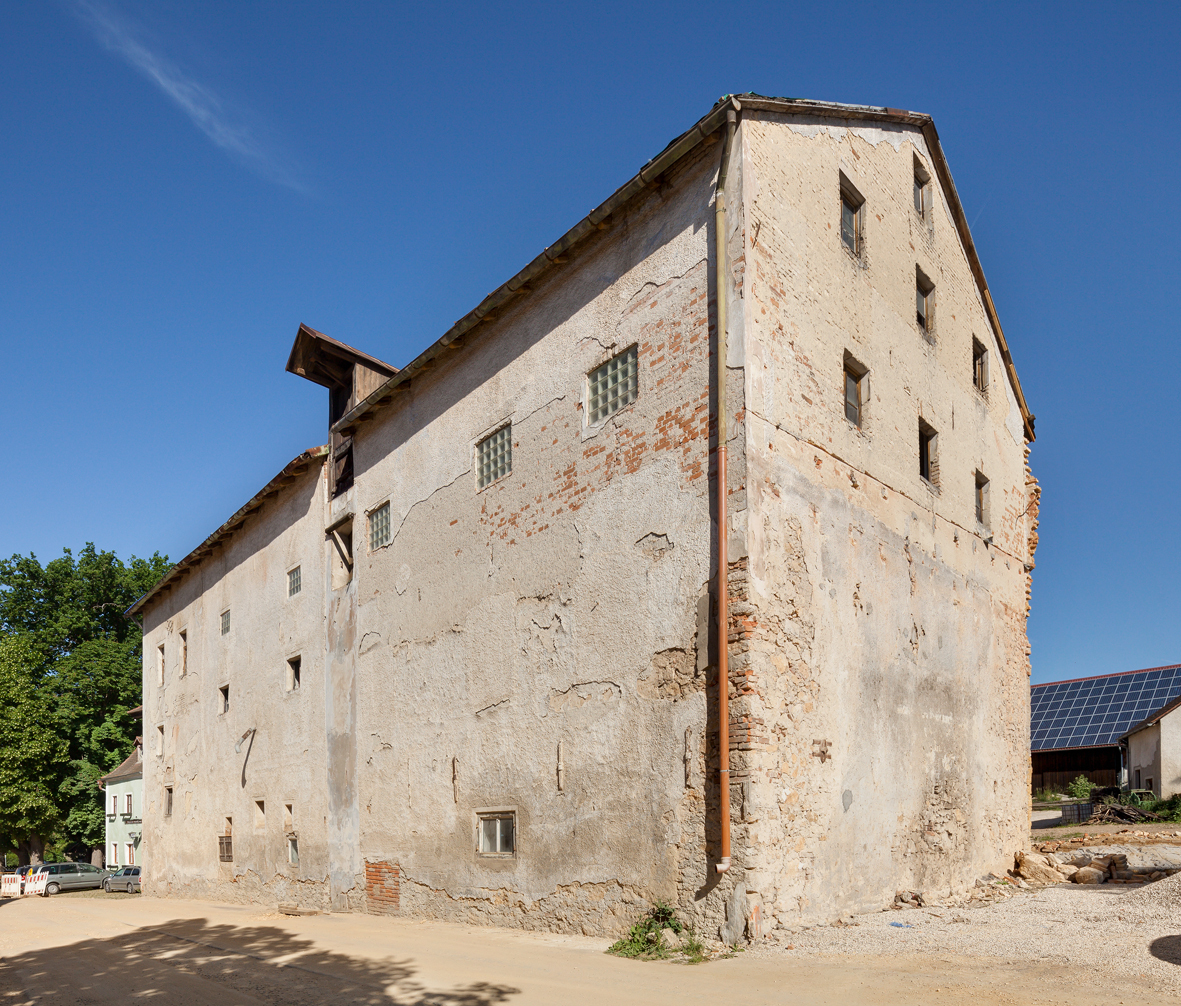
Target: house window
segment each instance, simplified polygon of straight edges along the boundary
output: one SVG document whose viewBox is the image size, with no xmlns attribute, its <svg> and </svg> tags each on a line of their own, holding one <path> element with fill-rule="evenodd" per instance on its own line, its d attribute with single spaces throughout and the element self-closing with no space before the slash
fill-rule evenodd
<svg viewBox="0 0 1181 1006">
<path fill-rule="evenodd" d="M 478 851 L 480 855 L 497 856 L 509 856 L 515 853 L 515 815 L 511 812 L 481 815 L 478 819 Z"/>
<path fill-rule="evenodd" d="M 115 816 L 118 811 L 118 795 L 112 795 L 111 800 L 111 816 Z"/>
<path fill-rule="evenodd" d="M 125 844 L 126 854 L 126 860 L 124 865 L 131 866 L 135 864 L 135 848 L 134 844 L 129 842 Z"/>
<path fill-rule="evenodd" d="M 221 635 L 227 635 L 230 631 L 230 610 L 228 609 L 221 613 Z"/>
<path fill-rule="evenodd" d="M 126 794 L 125 805 L 125 813 L 127 816 L 131 816 L 133 812 L 133 801 L 132 794 Z"/>
<path fill-rule="evenodd" d="M 287 802 L 284 806 L 284 832 L 288 834 L 293 832 L 293 804 Z"/>
<path fill-rule="evenodd" d="M 170 786 L 165 787 L 164 814 L 165 817 L 171 817 L 173 810 L 173 788 Z"/>
<path fill-rule="evenodd" d="M 116 867 L 119 865 L 118 860 L 118 845 L 113 843 L 110 848 L 109 866 Z"/>
<path fill-rule="evenodd" d="M 225 817 L 224 835 L 218 836 L 219 850 L 219 861 L 224 862 L 233 862 L 232 833 L 232 817 Z"/>
<path fill-rule="evenodd" d="M 230 689 L 228 684 L 219 688 L 220 706 L 220 712 L 223 714 L 228 713 L 230 706 Z"/>
<path fill-rule="evenodd" d="M 179 675 L 182 677 L 187 674 L 187 631 L 181 631 L 179 634 L 180 650 L 179 659 Z"/>
<path fill-rule="evenodd" d="M 351 581 L 354 563 L 353 555 L 352 520 L 350 519 L 328 531 L 330 543 L 331 589 L 336 590 L 345 588 Z"/>
<path fill-rule="evenodd" d="M 989 522 L 989 481 L 978 470 L 975 474 L 975 488 L 974 492 L 976 521 L 979 525 L 987 526 Z"/>
<path fill-rule="evenodd" d="M 589 424 L 596 425 L 638 398 L 638 347 L 633 345 L 588 374 L 588 387 L 587 400 Z"/>
<path fill-rule="evenodd" d="M 370 550 L 375 550 L 389 544 L 391 539 L 390 504 L 387 502 L 369 514 L 369 528 Z"/>
<path fill-rule="evenodd" d="M 299 866 L 299 861 L 298 842 L 296 837 L 290 835 L 287 839 L 287 855 L 288 863 L 293 866 Z"/>
<path fill-rule="evenodd" d="M 1134 788 L 1137 789 L 1143 788 L 1141 786 L 1141 769 L 1136 769 L 1134 773 L 1135 779 L 1135 783 Z"/>
<path fill-rule="evenodd" d="M 257 799 L 254 803 L 254 831 L 261 832 L 265 831 L 265 802 Z"/>
<path fill-rule="evenodd" d="M 157 728 L 157 756 L 162 757 L 164 753 L 165 730 L 163 725 L 159 725 Z"/>
<path fill-rule="evenodd" d="M 933 330 L 934 292 L 934 285 L 925 275 L 922 271 L 916 268 L 916 286 L 917 320 L 919 326 L 925 333 L 929 333 Z"/>
<path fill-rule="evenodd" d="M 938 485 L 937 436 L 936 431 L 920 418 L 919 423 L 919 472 L 921 477 L 932 485 Z"/>
<path fill-rule="evenodd" d="M 510 473 L 512 464 L 511 447 L 511 423 L 501 428 L 477 444 L 477 464 L 478 488 L 483 488 Z"/>
<path fill-rule="evenodd" d="M 843 371 L 844 387 L 844 405 L 846 418 L 855 426 L 862 427 L 864 415 L 864 405 L 868 397 L 868 380 L 867 371 L 846 352 Z"/>
<path fill-rule="evenodd" d="M 988 352 L 980 342 L 974 338 L 973 343 L 973 382 L 976 389 L 982 393 L 986 393 L 989 381 L 988 364 Z"/>
<path fill-rule="evenodd" d="M 162 644 L 158 646 L 157 653 L 158 684 L 163 687 L 165 679 L 165 646 Z"/>
<path fill-rule="evenodd" d="M 930 175 L 916 156 L 914 160 L 914 208 L 924 219 L 928 216 L 931 206 L 931 198 Z"/>
<path fill-rule="evenodd" d="M 846 248 L 856 256 L 860 256 L 863 243 L 864 198 L 860 195 L 850 181 L 842 172 L 840 176 L 841 220 L 841 239 Z"/>
<path fill-rule="evenodd" d="M 300 689 L 301 669 L 301 656 L 295 656 L 287 660 L 286 689 L 288 692 Z"/>
<path fill-rule="evenodd" d="M 301 567 L 297 566 L 288 571 L 288 596 L 290 597 L 300 593 L 302 586 Z"/>
</svg>

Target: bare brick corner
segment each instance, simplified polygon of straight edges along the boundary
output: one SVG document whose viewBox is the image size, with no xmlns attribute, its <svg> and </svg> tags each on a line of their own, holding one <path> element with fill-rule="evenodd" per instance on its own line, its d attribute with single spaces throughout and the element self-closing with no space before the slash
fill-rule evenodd
<svg viewBox="0 0 1181 1006">
<path fill-rule="evenodd" d="M 368 914 L 396 914 L 400 907 L 400 869 L 398 865 L 382 861 L 365 861 L 365 885 Z"/>
</svg>

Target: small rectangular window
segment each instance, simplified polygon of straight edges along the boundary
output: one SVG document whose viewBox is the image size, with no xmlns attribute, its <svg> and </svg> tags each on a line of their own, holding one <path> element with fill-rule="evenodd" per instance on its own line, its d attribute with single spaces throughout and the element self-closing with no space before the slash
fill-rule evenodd
<svg viewBox="0 0 1181 1006">
<path fill-rule="evenodd" d="M 986 393 L 989 381 L 988 364 L 988 352 L 980 342 L 974 338 L 973 343 L 973 382 L 976 389 L 982 393 Z"/>
<path fill-rule="evenodd" d="M 638 395 L 638 347 L 633 345 L 589 373 L 587 396 L 588 422 L 592 425 L 599 423 L 637 399 Z"/>
<path fill-rule="evenodd" d="M 841 239 L 846 248 L 856 256 L 860 256 L 863 242 L 864 205 L 865 201 L 843 172 L 840 175 L 841 222 Z"/>
<path fill-rule="evenodd" d="M 171 817 L 173 810 L 173 787 L 169 786 L 165 787 L 164 814 L 165 817 Z"/>
<path fill-rule="evenodd" d="M 230 631 L 230 610 L 228 609 L 221 613 L 221 635 L 227 635 Z"/>
<path fill-rule="evenodd" d="M 299 866 L 298 840 L 293 836 L 287 837 L 287 856 L 289 864 L 295 866 Z"/>
<path fill-rule="evenodd" d="M 1142 788 L 1141 785 L 1141 769 L 1136 769 L 1134 774 L 1135 778 L 1135 784 L 1134 788 L 1138 789 Z"/>
<path fill-rule="evenodd" d="M 301 656 L 295 656 L 287 660 L 286 690 L 290 691 L 299 690 L 301 682 Z"/>
<path fill-rule="evenodd" d="M 920 328 L 926 333 L 930 333 L 933 329 L 934 285 L 922 272 L 916 268 L 916 287 L 917 321 Z"/>
<path fill-rule="evenodd" d="M 914 208 L 925 219 L 928 215 L 931 204 L 930 176 L 916 155 L 914 159 Z"/>
<path fill-rule="evenodd" d="M 920 419 L 919 424 L 919 464 L 920 476 L 933 485 L 938 485 L 938 468 L 936 452 L 937 435 L 934 429 Z"/>
<path fill-rule="evenodd" d="M 257 799 L 254 803 L 254 831 L 261 832 L 265 831 L 265 802 Z"/>
<path fill-rule="evenodd" d="M 221 714 L 228 713 L 230 706 L 230 689 L 228 684 L 219 688 L 220 707 Z"/>
<path fill-rule="evenodd" d="M 293 804 L 287 802 L 284 806 L 284 833 L 291 833 L 294 831 L 293 822 Z"/>
<path fill-rule="evenodd" d="M 117 844 L 112 843 L 110 850 L 110 854 L 109 867 L 116 867 L 119 865 L 118 848 Z"/>
<path fill-rule="evenodd" d="M 181 631 L 179 634 L 180 650 L 179 657 L 179 676 L 184 677 L 187 673 L 187 631 Z"/>
<path fill-rule="evenodd" d="M 479 816 L 478 823 L 479 832 L 478 839 L 478 850 L 481 855 L 496 856 L 507 856 L 515 853 L 515 815 L 511 813 L 499 813 Z"/>
<path fill-rule="evenodd" d="M 133 798 L 131 793 L 126 794 L 125 803 L 125 815 L 131 816 L 133 812 Z"/>
<path fill-rule="evenodd" d="M 159 725 L 157 728 L 157 756 L 162 757 L 164 753 L 165 730 L 163 725 Z"/>
<path fill-rule="evenodd" d="M 290 597 L 300 593 L 302 586 L 301 567 L 297 566 L 288 571 L 288 596 Z"/>
<path fill-rule="evenodd" d="M 844 407 L 847 420 L 860 429 L 863 425 L 865 400 L 867 396 L 867 371 L 846 352 L 844 362 L 843 378 L 844 382 Z"/>
<path fill-rule="evenodd" d="M 336 590 L 343 589 L 351 582 L 354 563 L 353 550 L 352 520 L 350 519 L 327 532 L 330 544 L 331 589 Z"/>
<path fill-rule="evenodd" d="M 477 444 L 477 464 L 478 488 L 483 488 L 510 473 L 512 464 L 511 445 L 511 423 L 501 428 Z"/>
<path fill-rule="evenodd" d="M 975 486 L 974 493 L 976 522 L 980 525 L 987 526 L 989 522 L 989 498 L 989 481 L 978 470 L 975 474 Z"/>
<path fill-rule="evenodd" d="M 112 795 L 111 800 L 111 810 L 110 812 L 112 816 L 116 815 L 118 811 L 118 795 Z"/>
<path fill-rule="evenodd" d="M 165 649 L 164 644 L 159 644 L 157 651 L 157 659 L 158 685 L 163 686 L 165 681 Z"/>
<path fill-rule="evenodd" d="M 130 866 L 135 864 L 135 848 L 134 844 L 129 842 L 125 845 L 126 851 L 126 865 Z"/>
<path fill-rule="evenodd" d="M 1145 778 L 1145 789 L 1150 791 L 1154 791 L 1154 781 L 1152 777 Z"/>
<path fill-rule="evenodd" d="M 369 514 L 369 527 L 370 551 L 375 550 L 389 544 L 391 539 L 390 504 L 387 502 Z"/>
<path fill-rule="evenodd" d="M 218 836 L 219 850 L 219 862 L 233 862 L 233 854 L 232 837 L 229 835 Z"/>
</svg>

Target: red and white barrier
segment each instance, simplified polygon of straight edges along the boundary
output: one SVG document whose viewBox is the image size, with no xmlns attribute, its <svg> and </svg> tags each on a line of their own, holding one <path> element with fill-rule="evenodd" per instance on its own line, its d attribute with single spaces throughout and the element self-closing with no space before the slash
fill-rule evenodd
<svg viewBox="0 0 1181 1006">
<path fill-rule="evenodd" d="M 20 876 L 14 873 L 9 874 L 7 873 L 0 876 L 0 896 L 5 897 L 18 897 L 20 894 Z"/>
<path fill-rule="evenodd" d="M 26 877 L 24 888 L 24 896 L 37 895 L 44 895 L 47 883 L 49 882 L 49 874 L 43 871 Z"/>
</svg>

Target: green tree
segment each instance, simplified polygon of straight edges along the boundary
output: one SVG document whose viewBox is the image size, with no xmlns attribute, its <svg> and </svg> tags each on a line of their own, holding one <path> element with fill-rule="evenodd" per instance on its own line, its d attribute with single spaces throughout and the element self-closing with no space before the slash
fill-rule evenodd
<svg viewBox="0 0 1181 1006">
<path fill-rule="evenodd" d="M 43 566 L 34 554 L 0 560 L 0 633 L 20 639 L 24 679 L 42 704 L 54 711 L 65 752 L 55 762 L 51 791 L 59 837 L 73 850 L 98 848 L 103 842 L 103 805 L 96 779 L 116 766 L 129 754 L 139 725 L 126 711 L 142 702 L 142 636 L 139 626 L 123 613 L 169 569 L 168 559 L 155 553 L 147 560 L 134 557 L 125 565 L 111 552 L 100 552 L 89 542 L 75 558 L 69 549 Z"/>
<path fill-rule="evenodd" d="M 34 674 L 40 658 L 29 640 L 21 637 L 0 636 L 0 841 L 6 849 L 14 849 L 21 863 L 40 862 L 46 839 L 61 821 L 58 794 L 61 768 L 68 755 L 68 745 L 57 710 L 39 694 Z"/>
</svg>

